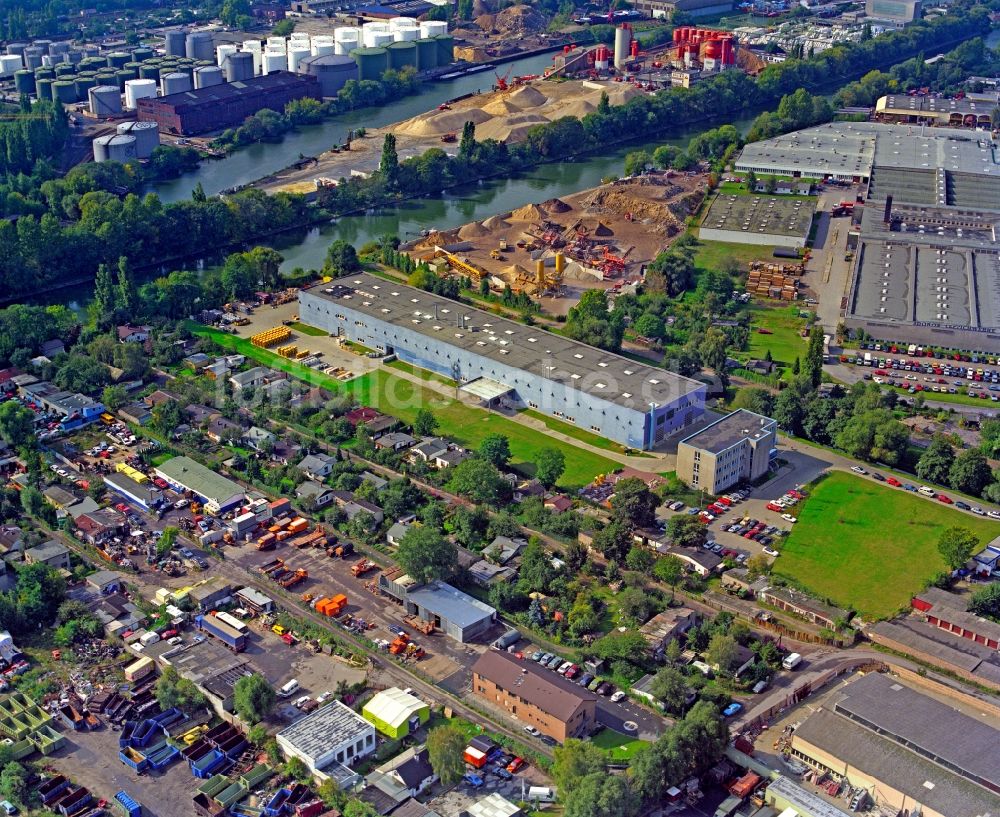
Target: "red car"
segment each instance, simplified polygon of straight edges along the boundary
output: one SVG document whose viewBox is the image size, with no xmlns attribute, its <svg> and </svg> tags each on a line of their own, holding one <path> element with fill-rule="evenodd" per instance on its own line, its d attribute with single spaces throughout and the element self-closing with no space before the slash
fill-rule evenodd
<svg viewBox="0 0 1000 817">
<path fill-rule="evenodd" d="M 124 503 L 119 503 L 114 506 L 116 510 L 124 514 L 129 512 L 129 507 Z"/>
<path fill-rule="evenodd" d="M 165 491 L 168 487 L 168 483 L 163 479 L 158 477 L 153 480 L 154 485 L 158 488 Z"/>
<path fill-rule="evenodd" d="M 886 477 L 886 484 L 895 487 L 901 487 L 902 483 L 894 477 Z"/>
<path fill-rule="evenodd" d="M 508 772 L 512 773 L 516 773 L 523 768 L 526 764 L 522 758 L 518 757 L 514 757 L 511 761 L 506 768 Z"/>
<path fill-rule="evenodd" d="M 942 494 L 938 494 L 937 497 L 938 501 L 948 505 L 954 504 L 952 499 L 946 495 Z"/>
<path fill-rule="evenodd" d="M 769 502 L 766 507 L 769 510 L 775 512 L 782 512 L 783 508 L 779 505 L 773 502 Z"/>
<path fill-rule="evenodd" d="M 801 500 L 806 498 L 806 495 L 798 490 L 793 489 L 788 491 L 788 493 L 795 498 Z"/>
</svg>

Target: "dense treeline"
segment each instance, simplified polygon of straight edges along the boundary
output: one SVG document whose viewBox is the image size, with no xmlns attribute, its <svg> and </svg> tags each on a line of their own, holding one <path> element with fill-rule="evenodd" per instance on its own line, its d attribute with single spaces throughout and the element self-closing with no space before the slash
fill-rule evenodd
<svg viewBox="0 0 1000 817">
<path fill-rule="evenodd" d="M 30 102 L 27 97 L 22 97 L 19 107 L 5 106 L 3 121 L 0 121 L 0 174 L 6 175 L 30 172 L 36 161 L 51 159 L 60 152 L 68 134 L 68 122 L 63 107 L 50 101 Z"/>
</svg>

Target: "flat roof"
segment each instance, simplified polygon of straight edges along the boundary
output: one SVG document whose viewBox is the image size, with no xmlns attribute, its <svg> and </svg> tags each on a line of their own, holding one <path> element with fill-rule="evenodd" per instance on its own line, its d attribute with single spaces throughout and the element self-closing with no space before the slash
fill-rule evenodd
<svg viewBox="0 0 1000 817">
<path fill-rule="evenodd" d="M 363 706 L 363 712 L 368 714 L 394 726 L 398 726 L 407 721 L 422 709 L 428 708 L 428 704 L 417 697 L 401 689 L 393 687 L 379 692 Z"/>
<path fill-rule="evenodd" d="M 808 815 L 812 817 L 848 817 L 848 813 L 824 800 L 816 794 L 802 787 L 783 775 L 779 775 L 768 783 L 765 795 L 765 801 L 771 798 L 779 797 L 788 803 L 796 815 Z M 787 812 L 782 812 L 782 816 Z"/>
<path fill-rule="evenodd" d="M 490 649 L 483 653 L 473 666 L 472 671 L 552 716 L 565 722 L 575 713 L 581 704 L 598 700 L 595 694 L 551 671 L 540 668 L 534 661 L 520 660 L 504 651 Z"/>
<path fill-rule="evenodd" d="M 745 409 L 738 409 L 685 438 L 680 442 L 696 448 L 718 454 L 745 439 L 754 440 L 759 439 L 776 430 L 776 421 Z"/>
<path fill-rule="evenodd" d="M 514 803 L 508 800 L 498 793 L 494 792 L 471 804 L 466 810 L 470 817 L 512 817 L 521 813 L 521 809 Z"/>
<path fill-rule="evenodd" d="M 215 472 L 186 456 L 178 456 L 164 462 L 154 469 L 165 479 L 181 486 L 207 499 L 220 503 L 244 492 L 239 484 Z"/>
<path fill-rule="evenodd" d="M 154 107 L 170 106 L 181 110 L 190 105 L 223 104 L 237 97 L 271 91 L 281 88 L 298 85 L 318 87 L 317 79 L 308 75 L 299 75 L 285 71 L 276 71 L 271 73 L 246 79 L 177 93 L 147 100 L 143 107 Z"/>
<path fill-rule="evenodd" d="M 418 605 L 423 608 L 460 627 L 472 626 L 486 618 L 493 618 L 496 614 L 496 610 L 490 606 L 446 583 L 437 581 L 431 584 L 422 586 L 414 590 L 408 590 L 406 594 L 407 601 Z"/>
<path fill-rule="evenodd" d="M 339 700 L 333 700 L 311 713 L 299 719 L 290 726 L 277 734 L 278 738 L 283 740 L 300 752 L 311 758 L 320 757 L 332 747 L 348 741 L 354 741 L 373 731 L 373 726 Z"/>
<path fill-rule="evenodd" d="M 720 194 L 712 202 L 700 228 L 732 231 L 750 234 L 760 233 L 793 237 L 805 237 L 809 232 L 815 210 L 815 200 L 771 195 Z"/>
<path fill-rule="evenodd" d="M 651 401 L 663 406 L 682 396 L 704 390 L 704 384 L 662 369 L 630 360 L 619 355 L 501 317 L 412 287 L 389 282 L 366 272 L 337 279 L 328 286 L 318 286 L 301 293 L 338 304 L 376 319 L 414 331 L 428 338 L 530 373 L 630 409 L 649 411 Z"/>
<path fill-rule="evenodd" d="M 955 115 L 984 117 L 989 121 L 993 108 L 997 107 L 998 102 L 995 93 L 992 99 L 978 99 L 967 96 L 961 99 L 922 95 L 886 95 L 877 100 L 875 108 L 877 112 L 893 115 L 909 115 L 918 116 L 932 113 L 938 117 Z"/>
</svg>

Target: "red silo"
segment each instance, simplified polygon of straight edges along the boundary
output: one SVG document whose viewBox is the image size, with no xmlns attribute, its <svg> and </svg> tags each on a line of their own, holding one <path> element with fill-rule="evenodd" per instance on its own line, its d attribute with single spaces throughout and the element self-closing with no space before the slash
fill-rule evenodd
<svg viewBox="0 0 1000 817">
<path fill-rule="evenodd" d="M 675 45 L 680 43 L 682 40 L 684 28 L 682 27 L 677 27 L 673 32 L 672 38 Z"/>
</svg>

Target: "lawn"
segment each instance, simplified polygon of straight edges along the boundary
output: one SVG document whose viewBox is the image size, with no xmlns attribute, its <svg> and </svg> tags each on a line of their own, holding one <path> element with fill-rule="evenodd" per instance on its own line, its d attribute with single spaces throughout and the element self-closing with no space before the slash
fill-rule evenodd
<svg viewBox="0 0 1000 817">
<path fill-rule="evenodd" d="M 762 360 L 769 349 L 773 360 L 780 365 L 790 367 L 796 357 L 803 358 L 807 348 L 806 340 L 798 333 L 805 325 L 805 320 L 799 316 L 799 306 L 770 306 L 757 303 L 750 307 L 752 319 L 749 347 L 749 356 Z M 760 334 L 757 329 L 767 329 L 772 334 Z"/>
<path fill-rule="evenodd" d="M 751 261 L 774 261 L 773 252 L 774 247 L 752 245 L 729 242 L 706 241 L 699 239 L 694 260 L 695 266 L 700 269 L 719 270 L 723 268 L 723 262 L 728 259 L 735 259 L 745 271 Z"/>
<path fill-rule="evenodd" d="M 320 337 L 329 335 L 328 331 L 299 322 L 292 322 L 290 325 L 291 328 L 303 334 L 310 336 Z"/>
<path fill-rule="evenodd" d="M 612 761 L 628 761 L 634 758 L 638 750 L 649 744 L 645 741 L 625 735 L 608 728 L 606 728 L 592 737 L 592 743 L 608 752 Z"/>
<path fill-rule="evenodd" d="M 524 416 L 529 416 L 544 423 L 549 429 L 601 449 L 621 453 L 625 450 L 623 446 L 600 436 L 571 424 L 546 415 L 531 408 L 520 412 Z"/>
<path fill-rule="evenodd" d="M 937 548 L 937 539 L 946 527 L 960 525 L 976 532 L 984 545 L 1000 533 L 1000 523 L 971 517 L 948 507 L 845 472 L 833 472 L 816 483 L 809 498 L 798 506 L 798 521 L 782 547 L 775 572 L 838 606 L 853 608 L 868 618 L 885 618 L 909 606 L 910 597 L 924 588 L 930 578 L 946 568 Z"/>
</svg>

